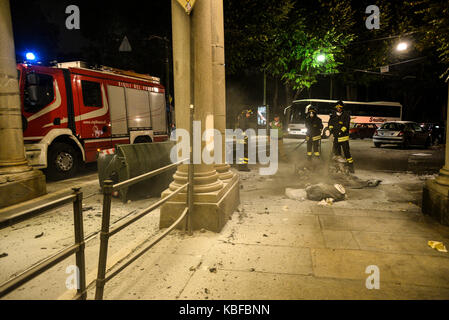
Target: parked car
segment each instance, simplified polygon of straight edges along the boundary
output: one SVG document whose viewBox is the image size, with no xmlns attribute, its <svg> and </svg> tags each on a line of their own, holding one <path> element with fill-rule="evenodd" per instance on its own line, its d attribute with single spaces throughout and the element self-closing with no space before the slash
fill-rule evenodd
<svg viewBox="0 0 449 320">
<path fill-rule="evenodd" d="M 349 130 L 350 138 L 355 139 L 359 138 L 360 139 L 368 138 L 372 138 L 377 128 L 378 127 L 374 124 L 370 124 L 365 123 L 361 124 L 356 124 Z"/>
<path fill-rule="evenodd" d="M 436 145 L 445 143 L 445 138 L 446 132 L 444 123 L 422 123 L 419 125 L 425 129 L 425 130 L 429 131 L 432 139 L 432 144 Z"/>
<path fill-rule="evenodd" d="M 401 146 L 404 148 L 411 146 L 423 146 L 426 148 L 431 145 L 431 136 L 429 131 L 423 128 L 417 123 L 409 121 L 394 121 L 392 122 L 387 122 L 383 123 L 381 127 L 377 130 L 375 132 L 373 136 L 373 140 L 375 147 L 380 147 L 384 144 L 397 145 Z"/>
</svg>

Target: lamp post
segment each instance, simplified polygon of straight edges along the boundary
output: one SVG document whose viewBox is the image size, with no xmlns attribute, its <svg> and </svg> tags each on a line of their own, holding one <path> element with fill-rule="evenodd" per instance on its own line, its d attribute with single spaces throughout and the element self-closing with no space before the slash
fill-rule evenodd
<svg viewBox="0 0 449 320">
<path fill-rule="evenodd" d="M 166 103 L 170 108 L 170 115 L 168 120 L 168 124 L 170 125 L 172 121 L 172 113 L 170 101 L 170 76 L 169 55 L 169 42 L 170 42 L 168 38 L 155 35 L 150 35 L 149 37 L 144 40 L 146 40 L 150 41 L 151 40 L 156 39 L 160 40 L 164 42 L 165 50 L 165 65 L 166 71 L 165 69 L 166 75 L 165 91 L 166 99 Z"/>
</svg>

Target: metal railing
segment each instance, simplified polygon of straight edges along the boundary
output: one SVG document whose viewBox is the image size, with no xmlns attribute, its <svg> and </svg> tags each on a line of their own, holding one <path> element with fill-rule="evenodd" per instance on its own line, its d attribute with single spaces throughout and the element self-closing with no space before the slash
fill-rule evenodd
<svg viewBox="0 0 449 320">
<path fill-rule="evenodd" d="M 166 236 L 186 217 L 184 229 L 190 234 L 192 233 L 192 227 L 191 218 L 193 210 L 193 179 L 194 175 L 193 168 L 193 163 L 192 144 L 193 136 L 192 132 L 193 126 L 193 107 L 191 104 L 190 109 L 190 146 L 189 159 L 185 159 L 158 169 L 124 181 L 114 185 L 112 180 L 105 180 L 103 187 L 103 200 L 102 225 L 100 235 L 100 247 L 98 268 L 95 297 L 96 300 L 102 300 L 103 298 L 105 284 L 160 241 Z M 186 206 L 177 220 L 161 234 L 153 240 L 131 258 L 118 268 L 106 276 L 107 260 L 107 255 L 109 242 L 109 238 L 125 228 L 153 211 L 178 194 L 187 188 L 187 197 Z M 165 197 L 136 214 L 116 223 L 110 228 L 111 200 L 113 192 L 145 180 L 172 169 L 187 160 L 190 160 L 188 166 L 188 182 L 178 188 L 169 195 Z"/>
<path fill-rule="evenodd" d="M 26 270 L 0 285 L 0 298 L 10 293 L 69 257 L 74 254 L 76 255 L 76 264 L 78 273 L 77 282 L 78 286 L 77 293 L 74 298 L 78 300 L 85 300 L 87 295 L 86 293 L 85 258 L 85 244 L 83 226 L 82 204 L 83 194 L 80 190 L 82 188 L 73 188 L 74 193 L 61 198 L 39 206 L 25 210 L 22 214 L 31 214 L 50 210 L 68 203 L 73 202 L 74 224 L 75 242 L 72 246 L 68 247 L 45 259 L 35 264 Z"/>
</svg>

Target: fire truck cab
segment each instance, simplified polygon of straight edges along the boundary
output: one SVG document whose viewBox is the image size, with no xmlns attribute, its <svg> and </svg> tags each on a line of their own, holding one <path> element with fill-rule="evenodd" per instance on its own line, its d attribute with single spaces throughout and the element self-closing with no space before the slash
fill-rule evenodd
<svg viewBox="0 0 449 320">
<path fill-rule="evenodd" d="M 167 111 L 165 99 L 165 90 L 159 78 L 108 67 L 102 67 L 98 69 L 90 69 L 82 62 L 59 63 L 54 67 L 49 67 L 25 64 L 18 64 L 19 85 L 21 99 L 23 130 L 26 152 L 30 165 L 40 169 L 46 169 L 47 176 L 52 179 L 65 179 L 73 176 L 82 163 L 95 162 L 99 151 L 112 148 L 117 144 L 123 144 L 164 141 L 168 139 Z"/>
</svg>

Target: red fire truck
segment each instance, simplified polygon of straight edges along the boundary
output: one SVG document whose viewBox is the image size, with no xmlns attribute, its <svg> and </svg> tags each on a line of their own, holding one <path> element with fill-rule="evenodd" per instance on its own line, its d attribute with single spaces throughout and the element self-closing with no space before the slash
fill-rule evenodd
<svg viewBox="0 0 449 320">
<path fill-rule="evenodd" d="M 106 67 L 90 69 L 82 62 L 59 63 L 54 67 L 23 64 L 18 65 L 19 82 L 22 105 L 22 117 L 26 152 L 30 165 L 40 169 L 45 169 L 48 176 L 53 179 L 63 179 L 73 176 L 81 164 L 96 161 L 98 151 L 112 148 L 117 144 L 122 144 L 164 141 L 168 139 L 165 91 L 158 78 L 123 70 Z"/>
</svg>

